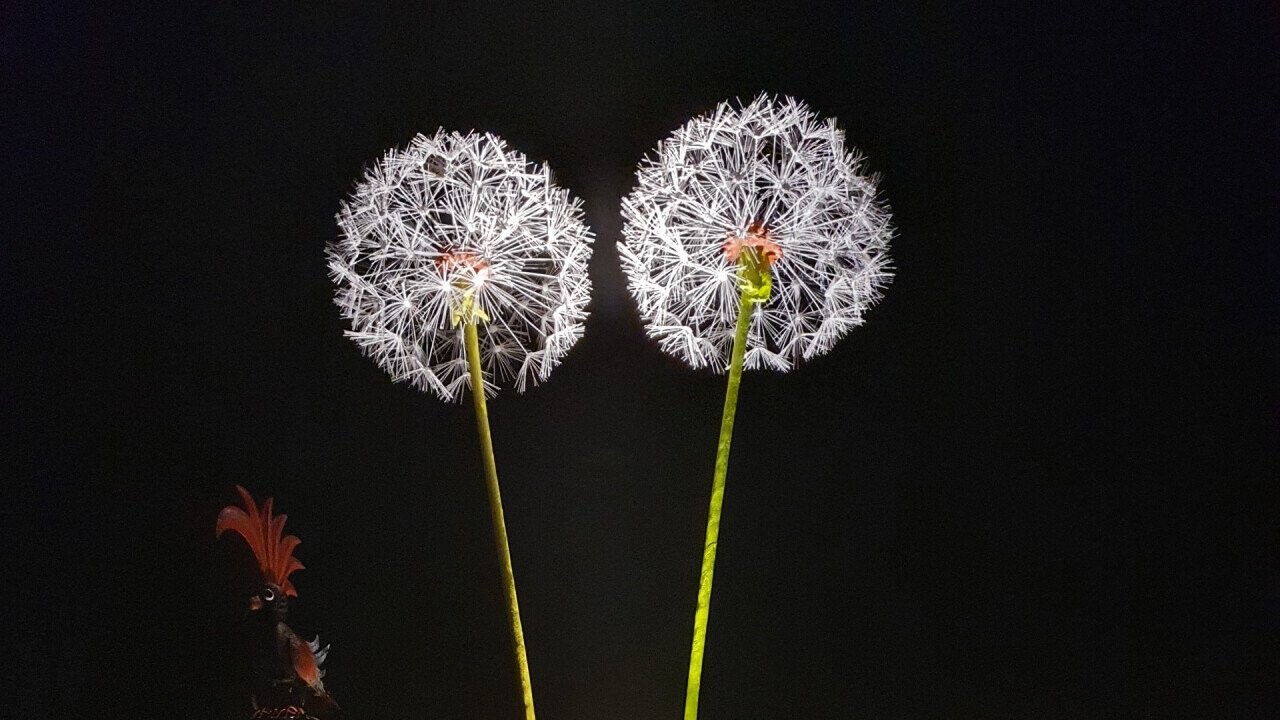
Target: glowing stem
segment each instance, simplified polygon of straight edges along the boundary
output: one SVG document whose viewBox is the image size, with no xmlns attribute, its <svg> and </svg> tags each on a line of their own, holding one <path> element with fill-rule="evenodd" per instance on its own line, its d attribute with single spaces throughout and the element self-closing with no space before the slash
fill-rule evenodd
<svg viewBox="0 0 1280 720">
<path fill-rule="evenodd" d="M 509 618 L 513 637 L 513 646 L 519 673 L 526 720 L 534 720 L 535 716 L 530 675 L 503 512 L 486 406 L 478 336 L 478 318 L 472 316 L 464 321 L 466 348 L 478 433 L 480 438 L 485 469 L 494 539 L 498 550 Z"/>
<path fill-rule="evenodd" d="M 728 381 L 722 417 L 705 540 L 689 668 L 684 720 L 696 720 L 700 690 L 705 643 L 722 505 L 739 388 L 750 322 L 755 303 L 760 301 L 744 287 L 741 298 L 736 331 L 729 368 Z M 744 276 L 748 268 L 744 262 Z"/>
</svg>

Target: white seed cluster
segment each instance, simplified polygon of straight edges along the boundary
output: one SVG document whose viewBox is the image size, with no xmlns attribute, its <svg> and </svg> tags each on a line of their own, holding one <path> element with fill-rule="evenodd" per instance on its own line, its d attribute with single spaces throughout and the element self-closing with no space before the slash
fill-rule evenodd
<svg viewBox="0 0 1280 720">
<path fill-rule="evenodd" d="M 659 145 L 639 166 L 637 188 L 623 201 L 624 239 L 618 246 L 621 261 L 648 332 L 664 350 L 696 367 L 725 371 L 730 357 L 739 307 L 738 266 L 726 253 L 726 241 L 750 237 L 755 228 L 763 228 L 782 253 L 772 268 L 772 297 L 753 312 L 744 366 L 784 370 L 828 351 L 836 341 L 862 322 L 865 310 L 878 300 L 891 275 L 887 250 L 893 232 L 887 208 L 876 200 L 876 179 L 863 174 L 861 156 L 845 146 L 843 133 L 831 119 L 822 120 L 799 101 L 761 96 L 744 106 L 723 102 L 712 112 L 692 120 Z"/>
<path fill-rule="evenodd" d="M 403 150 L 391 150 L 368 170 L 336 215 L 342 236 L 327 246 L 330 274 L 337 287 L 335 302 L 352 325 L 347 334 L 396 381 L 406 381 L 445 400 L 458 400 L 469 386 L 463 323 L 467 317 L 477 318 L 486 393 L 495 395 L 498 383 L 513 381 L 518 392 L 545 379 L 582 334 L 591 289 L 587 271 L 593 236 L 584 223 L 581 203 L 553 183 L 549 169 L 531 164 L 495 135 L 439 131 L 430 136 L 420 134 Z"/>
</svg>

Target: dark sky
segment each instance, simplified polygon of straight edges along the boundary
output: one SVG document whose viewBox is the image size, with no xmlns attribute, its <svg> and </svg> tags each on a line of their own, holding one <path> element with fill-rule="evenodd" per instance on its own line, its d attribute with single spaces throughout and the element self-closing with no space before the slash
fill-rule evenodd
<svg viewBox="0 0 1280 720">
<path fill-rule="evenodd" d="M 302 541 L 293 626 L 333 643 L 327 683 L 352 718 L 516 718 L 519 711 L 471 411 L 394 384 L 344 337 L 322 255 L 339 201 L 374 157 L 434 128 L 491 131 L 555 169 L 559 182 L 583 199 L 597 239 L 587 335 L 547 383 L 523 396 L 504 391 L 490 406 L 537 706 L 548 720 L 678 718 L 724 378 L 685 369 L 647 342 L 617 266 L 618 206 L 641 156 L 674 128 L 726 97 L 789 93 L 838 120 L 868 159 L 894 212 L 896 278 L 866 322 L 826 356 L 785 375 L 748 373 L 743 385 L 716 577 L 701 714 L 710 719 L 1260 717 L 1280 701 L 1280 564 L 1278 480 L 1280 9 L 1270 0 L 1148 8 L 1146 3 L 797 5 L 671 1 L 504 6 L 463 2 L 377 9 L 370 3 L 169 3 L 162 13 L 55 3 L 4 3 L 0 23 L 6 190 L 2 254 L 8 419 L 5 599 L 23 626 L 12 638 L 21 670 L 0 676 L 0 694 L 15 717 L 223 717 L 238 701 L 232 657 L 247 559 L 239 543 L 213 541 L 213 520 L 238 482 L 275 499 Z"/>
</svg>

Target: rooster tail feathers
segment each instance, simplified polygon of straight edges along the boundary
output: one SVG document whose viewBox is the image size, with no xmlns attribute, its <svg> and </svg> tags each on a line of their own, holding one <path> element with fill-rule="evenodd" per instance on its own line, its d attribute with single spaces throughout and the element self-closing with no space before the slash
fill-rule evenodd
<svg viewBox="0 0 1280 720">
<path fill-rule="evenodd" d="M 236 488 L 244 507 L 228 506 L 222 509 L 218 516 L 215 529 L 217 538 L 227 531 L 236 532 L 245 540 L 257 561 L 264 580 L 277 584 L 287 596 L 296 596 L 297 592 L 289 580 L 290 575 L 304 567 L 292 554 L 301 541 L 294 535 L 282 535 L 287 515 L 272 516 L 273 498 L 266 499 L 260 509 L 250 493 L 238 484 Z"/>
<path fill-rule="evenodd" d="M 331 646 L 331 644 L 320 645 L 320 640 L 318 634 L 314 639 L 308 642 L 308 644 L 315 658 L 316 665 L 319 669 L 319 675 L 323 678 L 325 671 L 322 666 L 326 659 Z"/>
</svg>

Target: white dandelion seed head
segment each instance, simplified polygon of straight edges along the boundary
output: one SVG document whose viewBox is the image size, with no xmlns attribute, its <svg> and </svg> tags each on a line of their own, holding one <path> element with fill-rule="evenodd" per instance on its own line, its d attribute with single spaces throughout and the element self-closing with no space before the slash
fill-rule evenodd
<svg viewBox="0 0 1280 720">
<path fill-rule="evenodd" d="M 486 394 L 495 395 L 498 383 L 513 381 L 518 392 L 545 379 L 582 334 L 590 288 L 587 270 L 593 236 L 584 223 L 581 203 L 553 183 L 548 167 L 533 165 L 494 135 L 438 131 L 433 136 L 417 135 L 405 150 L 390 150 L 369 169 L 336 214 L 341 236 L 327 247 L 330 274 L 337 287 L 335 302 L 352 327 L 346 333 L 396 381 L 406 381 L 445 400 L 459 400 L 470 384 L 461 314 L 476 313 Z"/>
<path fill-rule="evenodd" d="M 772 267 L 772 297 L 753 312 L 744 367 L 783 370 L 824 353 L 854 327 L 862 324 L 865 311 L 881 297 L 881 289 L 891 279 L 887 247 L 893 233 L 887 208 L 876 200 L 876 179 L 863 174 L 861 156 L 845 146 L 843 133 L 832 119 L 821 119 L 801 102 L 762 95 L 745 105 L 722 102 L 713 112 L 693 119 L 664 141 L 639 165 L 637 188 L 623 201 L 624 239 L 618 246 L 623 268 L 649 334 L 667 352 L 697 367 L 725 371 L 731 354 L 739 306 L 737 249 L 766 242 L 780 251 Z"/>
</svg>

